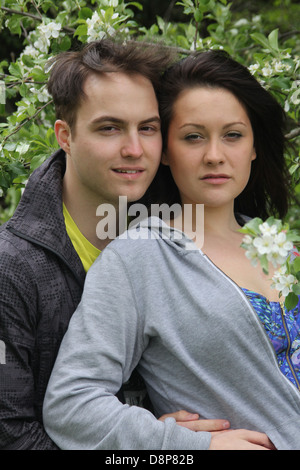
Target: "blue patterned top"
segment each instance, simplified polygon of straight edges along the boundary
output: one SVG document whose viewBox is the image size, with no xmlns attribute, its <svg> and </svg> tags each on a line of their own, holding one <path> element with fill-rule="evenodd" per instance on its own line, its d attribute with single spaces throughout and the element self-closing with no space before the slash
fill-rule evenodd
<svg viewBox="0 0 300 470">
<path fill-rule="evenodd" d="M 279 366 L 283 374 L 300 390 L 300 295 L 298 305 L 292 310 L 288 312 L 280 302 L 272 302 L 262 295 L 244 288 L 243 291 L 251 303 L 259 318 L 263 325 L 276 353 Z"/>
</svg>

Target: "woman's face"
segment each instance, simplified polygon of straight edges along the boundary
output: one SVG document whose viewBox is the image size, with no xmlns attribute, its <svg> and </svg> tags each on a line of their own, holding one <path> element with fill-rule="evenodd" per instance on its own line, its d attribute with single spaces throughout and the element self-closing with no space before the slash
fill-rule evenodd
<svg viewBox="0 0 300 470">
<path fill-rule="evenodd" d="M 249 179 L 251 168 L 251 163 L 256 157 L 252 127 L 244 107 L 232 93 L 222 88 L 209 88 L 199 86 L 182 92 L 174 103 L 173 114 L 168 131 L 167 147 L 162 162 L 169 166 L 180 193 L 182 204 L 193 204 L 197 203 L 212 207 L 219 207 L 223 205 L 233 204 L 234 199 L 243 191 Z"/>
</svg>

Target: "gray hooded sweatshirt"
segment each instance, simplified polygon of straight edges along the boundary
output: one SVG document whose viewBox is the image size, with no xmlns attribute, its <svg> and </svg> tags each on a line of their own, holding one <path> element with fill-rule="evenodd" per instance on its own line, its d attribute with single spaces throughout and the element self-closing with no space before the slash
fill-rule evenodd
<svg viewBox="0 0 300 470">
<path fill-rule="evenodd" d="M 180 231 L 171 229 L 158 218 L 153 217 L 122 235 L 107 247 L 88 272 L 82 300 L 72 318 L 51 377 L 44 405 L 44 421 L 47 432 L 61 449 L 150 449 L 185 450 L 208 449 L 211 437 L 208 432 L 194 432 L 177 425 L 172 417 L 161 423 L 156 417 L 182 409 L 199 414 L 201 418 L 223 418 L 229 420 L 232 428 L 244 428 L 266 433 L 278 449 L 300 449 L 300 392 L 280 371 L 274 351 L 261 323 L 242 290 L 218 268 Z M 120 403 L 115 395 L 136 367 L 144 379 L 154 408 L 155 416 L 145 409 Z"/>
</svg>

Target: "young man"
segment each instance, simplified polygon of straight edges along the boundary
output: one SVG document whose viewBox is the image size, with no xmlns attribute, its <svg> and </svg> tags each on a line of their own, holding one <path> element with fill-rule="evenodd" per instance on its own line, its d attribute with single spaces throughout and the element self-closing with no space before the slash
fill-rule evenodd
<svg viewBox="0 0 300 470">
<path fill-rule="evenodd" d="M 118 215 L 118 196 L 126 196 L 129 203 L 143 197 L 155 174 L 161 157 L 161 139 L 159 113 L 155 92 L 161 73 L 170 60 L 169 52 L 160 47 L 146 48 L 129 44 L 121 45 L 105 40 L 88 44 L 82 51 L 63 53 L 54 59 L 48 87 L 53 97 L 57 114 L 55 130 L 61 149 L 49 158 L 30 178 L 15 214 L 0 230 L 0 341 L 1 345 L 0 382 L 1 405 L 0 410 L 0 449 L 58 449 L 45 432 L 42 421 L 42 406 L 47 383 L 63 336 L 68 326 L 69 321 L 81 298 L 86 272 L 109 241 L 99 229 L 99 223 L 105 214 L 97 215 L 97 208 L 107 204 L 116 209 Z M 221 420 L 207 424 L 218 429 L 225 422 Z M 188 420 L 193 418 L 179 412 L 177 419 Z"/>
</svg>

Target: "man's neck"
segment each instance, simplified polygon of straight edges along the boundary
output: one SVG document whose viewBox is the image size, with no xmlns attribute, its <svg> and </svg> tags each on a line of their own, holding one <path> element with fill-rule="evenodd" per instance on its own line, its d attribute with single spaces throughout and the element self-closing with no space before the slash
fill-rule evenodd
<svg viewBox="0 0 300 470">
<path fill-rule="evenodd" d="M 92 195 L 82 194 L 82 191 L 69 185 L 67 179 L 64 177 L 63 184 L 63 201 L 70 215 L 80 231 L 90 243 L 101 251 L 118 235 L 119 229 L 119 208 L 115 205 L 111 203 L 109 204 L 113 211 L 109 214 L 105 211 L 101 211 L 101 205 L 108 201 L 101 201 L 96 197 Z"/>
</svg>

